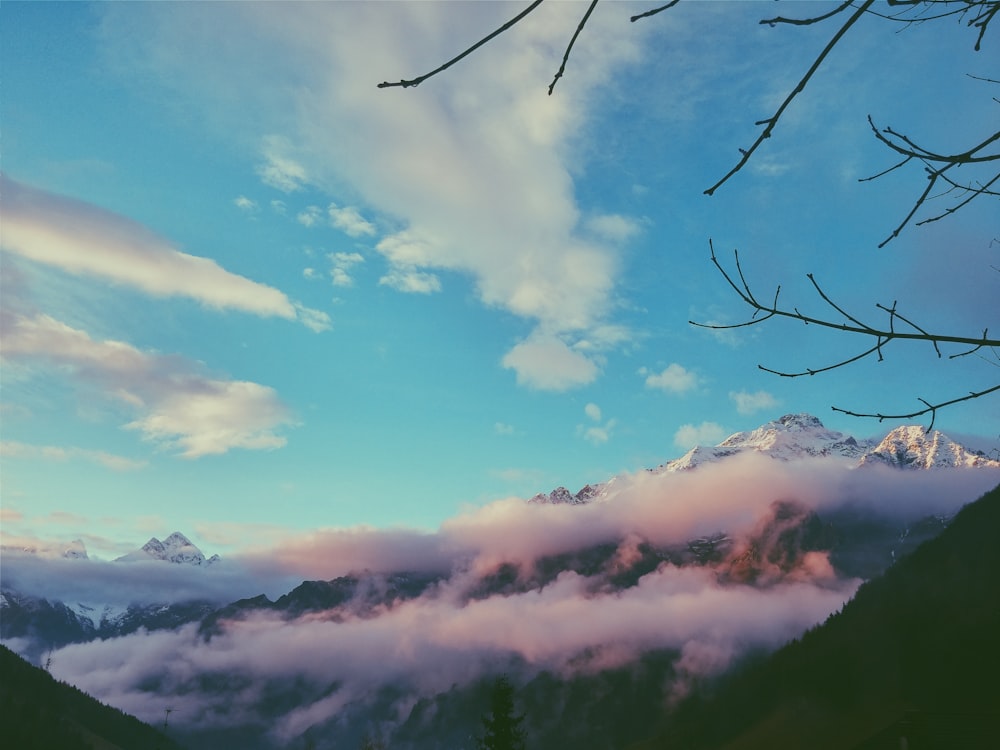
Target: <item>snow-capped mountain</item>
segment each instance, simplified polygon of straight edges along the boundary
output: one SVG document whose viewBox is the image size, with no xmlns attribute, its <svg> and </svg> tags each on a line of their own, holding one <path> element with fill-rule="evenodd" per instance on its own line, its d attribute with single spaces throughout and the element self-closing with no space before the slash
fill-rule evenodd
<svg viewBox="0 0 1000 750">
<path fill-rule="evenodd" d="M 735 456 L 756 453 L 781 461 L 792 461 L 813 457 L 827 457 L 843 460 L 847 468 L 880 464 L 909 469 L 974 468 L 1000 468 L 1000 462 L 964 447 L 938 431 L 925 433 L 922 427 L 913 425 L 894 428 L 881 441 L 860 439 L 826 428 L 817 417 L 807 414 L 788 414 L 750 431 L 735 433 L 715 446 L 696 446 L 679 458 L 669 461 L 649 471 L 656 473 L 687 471 Z M 578 505 L 610 496 L 615 479 L 604 483 L 586 486 L 574 495 L 564 487 L 559 487 L 548 494 L 540 493 L 529 499 L 531 503 L 569 504 Z"/>
<path fill-rule="evenodd" d="M 89 559 L 84 542 L 77 538 L 64 546 L 22 546 L 2 545 L 3 552 L 10 552 L 35 555 L 49 558 L 60 557 L 68 559 Z"/>
<path fill-rule="evenodd" d="M 989 458 L 981 453 L 969 450 L 937 431 L 928 434 L 918 426 L 903 426 L 894 429 L 876 446 L 860 458 L 860 464 L 876 464 L 881 463 L 902 468 L 929 469 L 952 467 L 978 468 L 983 467 L 1000 467 L 1000 462 Z"/>
<path fill-rule="evenodd" d="M 180 532 L 175 532 L 162 541 L 153 537 L 139 549 L 117 558 L 118 562 L 130 562 L 154 560 L 186 565 L 203 566 L 211 565 L 221 560 L 217 554 L 206 559 L 202 551 Z"/>
</svg>

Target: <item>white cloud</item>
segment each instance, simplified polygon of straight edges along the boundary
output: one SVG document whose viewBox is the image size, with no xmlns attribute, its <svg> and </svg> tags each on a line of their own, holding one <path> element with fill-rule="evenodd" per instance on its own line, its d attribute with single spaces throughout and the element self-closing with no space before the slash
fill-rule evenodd
<svg viewBox="0 0 1000 750">
<path fill-rule="evenodd" d="M 334 286 L 345 287 L 353 286 L 354 280 L 350 273 L 350 269 L 360 264 L 365 262 L 365 258 L 360 253 L 354 252 L 349 253 L 345 252 L 338 252 L 327 255 L 331 263 L 331 279 Z"/>
<path fill-rule="evenodd" d="M 275 199 L 270 201 L 270 206 L 274 212 L 280 215 L 285 215 L 287 212 L 287 206 L 285 202 L 280 200 Z"/>
<path fill-rule="evenodd" d="M 318 310 L 307 308 L 296 303 L 296 308 L 300 322 L 314 332 L 319 333 L 331 329 L 332 327 L 330 316 L 325 312 Z"/>
<path fill-rule="evenodd" d="M 539 390 L 562 391 L 588 384 L 597 377 L 599 370 L 594 361 L 567 346 L 559 337 L 537 333 L 514 346 L 502 359 L 503 367 L 514 370 L 519 384 Z"/>
<path fill-rule="evenodd" d="M 307 182 L 335 196 L 347 185 L 373 213 L 392 219 L 404 241 L 377 243 L 391 265 L 381 283 L 405 291 L 430 292 L 441 288 L 436 272 L 447 270 L 467 275 L 483 303 L 524 317 L 551 335 L 587 339 L 589 330 L 607 324 L 620 271 L 616 242 L 634 231 L 625 217 L 597 219 L 591 232 L 581 218 L 574 191 L 575 143 L 587 123 L 593 93 L 624 63 L 636 61 L 646 30 L 622 21 L 622 14 L 598 7 L 588 25 L 588 51 L 577 58 L 555 97 L 545 91 L 565 46 L 565 31 L 580 20 L 573 4 L 545 4 L 517 27 L 516 39 L 506 36 L 415 91 L 376 88 L 376 82 L 415 74 L 454 54 L 457 28 L 471 37 L 508 16 L 503 4 L 404 3 L 392 7 L 392 22 L 387 24 L 384 5 L 368 3 L 299 4 L 293 13 L 276 15 L 255 4 L 235 4 L 222 9 L 185 7 L 167 23 L 156 8 L 143 10 L 144 24 L 131 12 L 123 23 L 132 33 L 111 39 L 111 44 L 157 54 L 143 54 L 156 73 L 185 80 L 184 95 L 215 100 L 220 86 L 229 94 L 218 115 L 231 105 L 227 135 L 235 127 L 259 139 L 261 132 L 282 135 L 265 137 L 263 175 L 278 188 L 291 191 Z M 596 365 L 589 363 L 587 380 L 597 376 Z M 215 44 L 220 33 L 232 43 Z M 260 117 L 245 118 L 247 106 Z"/>
<path fill-rule="evenodd" d="M 266 317 L 299 318 L 296 305 L 281 291 L 225 270 L 213 260 L 181 252 L 140 224 L 87 203 L 30 187 L 0 174 L 0 190 L 3 194 L 3 230 L 0 239 L 3 248 L 34 261 L 57 267 L 72 274 L 87 275 L 130 286 L 158 297 L 188 297 L 210 308 L 239 310 Z"/>
<path fill-rule="evenodd" d="M 589 231 L 601 238 L 611 242 L 622 243 L 637 235 L 641 230 L 641 223 L 634 219 L 617 214 L 609 214 L 590 217 L 587 221 L 586 226 Z"/>
<path fill-rule="evenodd" d="M 307 172 L 301 164 L 289 155 L 292 149 L 291 145 L 287 138 L 276 135 L 268 135 L 263 140 L 261 154 L 263 158 L 263 163 L 259 164 L 256 171 L 258 175 L 265 184 L 287 193 L 293 192 L 301 189 L 308 180 Z"/>
<path fill-rule="evenodd" d="M 752 393 L 744 391 L 730 392 L 728 397 L 735 402 L 737 410 L 740 414 L 749 415 L 760 411 L 772 409 L 779 405 L 779 401 L 771 394 L 765 391 L 759 391 Z"/>
<path fill-rule="evenodd" d="M 642 367 L 640 374 L 645 376 L 645 386 L 677 394 L 681 394 L 691 390 L 697 386 L 699 382 L 697 375 L 676 363 L 672 363 L 659 373 L 651 372 Z"/>
<path fill-rule="evenodd" d="M 309 280 L 316 280 L 320 278 L 320 275 L 314 268 L 308 267 L 303 270 L 303 277 Z"/>
<path fill-rule="evenodd" d="M 388 286 L 400 292 L 426 294 L 435 293 L 441 290 L 440 280 L 436 275 L 411 268 L 397 267 L 391 269 L 378 280 L 380 285 Z"/>
<path fill-rule="evenodd" d="M 352 237 L 371 236 L 376 233 L 375 226 L 363 218 L 356 207 L 339 207 L 332 202 L 328 208 L 328 215 L 332 226 Z"/>
<path fill-rule="evenodd" d="M 684 424 L 678 429 L 674 436 L 674 443 L 677 447 L 686 450 L 699 445 L 715 445 L 727 436 L 727 431 L 717 423 L 706 421 L 698 425 Z"/>
<path fill-rule="evenodd" d="M 46 315 L 27 317 L 5 312 L 2 319 L 3 359 L 43 363 L 67 374 L 79 385 L 97 387 L 105 396 L 139 413 L 139 417 L 124 426 L 141 432 L 145 438 L 172 449 L 189 458 L 224 453 L 233 448 L 268 449 L 283 446 L 286 440 L 276 432 L 280 428 L 293 423 L 290 412 L 271 388 L 250 382 L 218 379 L 199 373 L 195 365 L 180 358 L 144 352 L 124 342 L 111 340 L 95 341 L 86 332 L 71 327 Z"/>
<path fill-rule="evenodd" d="M 313 227 L 320 221 L 321 215 L 321 211 L 319 207 L 314 205 L 309 205 L 296 216 L 296 221 L 306 227 Z"/>
<path fill-rule="evenodd" d="M 593 403 L 588 403 L 584 408 L 585 414 L 591 419 L 598 422 L 601 422 L 602 413 L 600 407 Z"/>
<path fill-rule="evenodd" d="M 249 213 L 253 213 L 258 210 L 258 206 L 257 202 L 243 195 L 239 195 L 233 202 L 236 207 L 245 212 Z"/>
<path fill-rule="evenodd" d="M 6 458 L 12 458 L 62 462 L 77 459 L 81 459 L 97 463 L 115 471 L 129 471 L 141 469 L 147 465 L 146 460 L 137 460 L 104 451 L 77 447 L 68 447 L 45 445 L 34 445 L 13 441 L 0 441 L 0 455 Z"/>
</svg>

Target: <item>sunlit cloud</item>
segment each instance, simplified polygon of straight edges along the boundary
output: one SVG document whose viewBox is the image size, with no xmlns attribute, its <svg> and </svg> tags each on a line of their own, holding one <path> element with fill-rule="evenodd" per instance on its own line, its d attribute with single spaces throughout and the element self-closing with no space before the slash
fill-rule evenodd
<svg viewBox="0 0 1000 750">
<path fill-rule="evenodd" d="M 375 245 L 390 265 L 378 283 L 403 292 L 427 294 L 441 289 L 440 271 L 453 271 L 468 278 L 483 304 L 525 318 L 542 335 L 591 341 L 590 331 L 608 324 L 620 270 L 620 243 L 636 235 L 637 222 L 623 215 L 610 214 L 584 219 L 573 191 L 574 139 L 586 131 L 594 94 L 621 65 L 638 60 L 646 30 L 598 7 L 588 25 L 588 53 L 574 62 L 573 73 L 561 82 L 560 96 L 548 97 L 544 83 L 557 66 L 569 18 L 576 24 L 575 10 L 563 4 L 544 5 L 519 25 L 516 45 L 502 37 L 482 55 L 470 57 L 454 75 L 440 76 L 417 92 L 377 89 L 377 81 L 411 74 L 454 55 L 455 34 L 411 33 L 413 29 L 490 28 L 507 14 L 503 6 L 485 3 L 467 5 L 399 4 L 392 25 L 381 21 L 381 10 L 364 3 L 306 4 L 295 14 L 274 14 L 252 4 L 233 7 L 222 13 L 194 6 L 184 9 L 187 23 L 156 23 L 160 12 L 152 7 L 146 28 L 130 13 L 126 23 L 133 33 L 113 41 L 127 49 L 138 44 L 155 73 L 188 80 L 187 96 L 215 96 L 203 81 L 202 70 L 213 69 L 213 86 L 225 85 L 230 101 L 283 116 L 259 121 L 234 118 L 233 125 L 262 140 L 260 176 L 269 184 L 289 193 L 305 185 L 325 190 L 336 201 L 328 214 L 334 225 L 353 236 L 374 236 L 376 225 L 338 195 L 349 184 L 352 199 L 393 229 Z M 521 369 L 519 381 L 531 388 L 592 381 L 600 369 L 576 357 L 580 369 L 576 376 L 536 377 Z M 281 66 L 256 65 L 255 60 L 283 60 Z M 207 43 L 223 32 L 232 44 Z M 170 51 L 186 49 L 183 59 Z M 519 349 L 507 361 L 520 360 Z"/>
<path fill-rule="evenodd" d="M 330 273 L 332 282 L 334 286 L 343 287 L 349 287 L 354 285 L 354 279 L 350 272 L 354 267 L 365 262 L 365 258 L 360 253 L 354 252 L 336 252 L 328 255 L 331 265 Z"/>
<path fill-rule="evenodd" d="M 599 368 L 595 362 L 582 354 L 570 348 L 566 343 L 556 336 L 537 334 L 514 346 L 502 359 L 502 363 L 505 368 L 514 370 L 519 384 L 538 390 L 561 391 L 585 385 L 595 380 L 599 373 Z"/>
<path fill-rule="evenodd" d="M 640 369 L 639 374 L 645 377 L 645 385 L 649 388 L 657 389 L 676 394 L 682 394 L 696 388 L 699 384 L 699 377 L 693 372 L 676 363 L 672 363 L 658 373 L 649 371 L 645 368 Z"/>
<path fill-rule="evenodd" d="M 293 423 L 290 412 L 271 388 L 250 382 L 218 379 L 202 374 L 196 365 L 181 358 L 144 352 L 122 341 L 92 339 L 85 331 L 73 328 L 49 316 L 40 314 L 33 318 L 5 312 L 2 319 L 2 355 L 5 361 L 19 361 L 47 365 L 65 373 L 80 387 L 97 387 L 108 400 L 140 413 L 139 417 L 124 426 L 139 431 L 145 438 L 188 458 L 224 453 L 234 448 L 271 449 L 283 446 L 286 440 L 276 430 Z"/>
<path fill-rule="evenodd" d="M 186 297 L 210 308 L 239 310 L 266 317 L 275 316 L 293 320 L 300 318 L 296 305 L 281 291 L 227 271 L 210 259 L 181 252 L 140 224 L 82 201 L 49 193 L 23 184 L 3 175 L 0 184 L 4 196 L 2 248 L 37 262 L 57 267 L 69 273 L 95 277 L 130 286 L 157 297 Z"/>
</svg>

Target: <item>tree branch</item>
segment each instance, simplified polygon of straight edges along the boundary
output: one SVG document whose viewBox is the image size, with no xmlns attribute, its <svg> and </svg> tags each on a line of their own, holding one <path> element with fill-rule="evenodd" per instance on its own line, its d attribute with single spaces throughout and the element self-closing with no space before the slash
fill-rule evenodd
<svg viewBox="0 0 1000 750">
<path fill-rule="evenodd" d="M 803 91 L 808 82 L 840 40 L 873 4 L 875 0 L 865 0 L 862 4 L 834 35 L 814 61 L 806 73 L 770 118 L 758 121 L 756 124 L 765 126 L 764 129 L 748 150 L 740 149 L 742 157 L 736 165 L 722 178 L 703 193 L 710 196 L 734 175 L 743 168 L 757 149 L 771 134 L 784 112 L 798 94 Z M 845 10 L 852 5 L 853 0 L 849 0 L 837 9 L 837 13 Z"/>
<path fill-rule="evenodd" d="M 400 87 L 405 88 L 414 87 L 428 79 L 446 70 L 522 20 L 539 7 L 544 0 L 536 0 L 522 12 L 492 32 L 452 59 L 428 73 L 413 79 L 378 83 L 378 88 Z"/>
<path fill-rule="evenodd" d="M 569 43 L 564 53 L 561 64 L 548 89 L 548 94 L 551 96 L 558 80 L 562 77 L 572 49 L 578 37 L 589 19 L 599 0 L 593 0 L 582 18 Z"/>
<path fill-rule="evenodd" d="M 912 419 L 929 413 L 932 415 L 930 423 L 925 431 L 929 433 L 933 428 L 938 410 L 959 403 L 975 399 L 1000 390 L 1000 383 L 994 386 L 978 392 L 971 392 L 967 395 L 935 404 L 931 404 L 922 398 L 917 399 L 925 405 L 924 409 L 902 414 L 864 413 L 852 411 L 837 407 L 831 407 L 833 411 L 839 412 L 849 416 L 865 418 L 877 418 L 880 422 L 885 420 Z"/>
</svg>

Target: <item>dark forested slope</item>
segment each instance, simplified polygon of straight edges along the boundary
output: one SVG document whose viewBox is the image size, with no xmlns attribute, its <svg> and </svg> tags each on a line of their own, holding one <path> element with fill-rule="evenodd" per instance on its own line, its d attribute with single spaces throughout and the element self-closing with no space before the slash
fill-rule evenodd
<svg viewBox="0 0 1000 750">
<path fill-rule="evenodd" d="M 751 660 L 725 678 L 702 685 L 665 720 L 665 730 L 655 739 L 636 748 L 726 748 L 730 750 L 784 747 L 837 748 L 995 748 L 1000 724 L 1000 486 L 964 508 L 940 536 L 924 544 L 877 579 L 864 584 L 842 611 L 769 657 Z"/>
<path fill-rule="evenodd" d="M 53 750 L 179 750 L 180 746 L 160 732 L 129 715 L 101 703 L 77 689 L 54 679 L 45 671 L 28 663 L 8 648 L 0 645 L 0 714 L 3 718 L 0 733 L 4 747 L 19 750 Z"/>
</svg>

